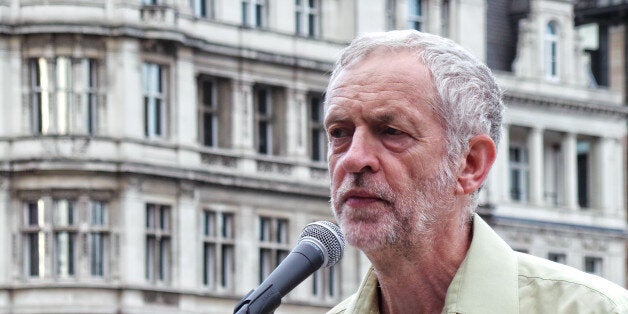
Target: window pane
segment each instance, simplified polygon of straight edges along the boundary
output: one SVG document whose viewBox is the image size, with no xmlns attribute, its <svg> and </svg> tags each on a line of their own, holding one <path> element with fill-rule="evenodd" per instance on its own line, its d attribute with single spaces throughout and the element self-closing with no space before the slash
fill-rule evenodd
<svg viewBox="0 0 628 314">
<path fill-rule="evenodd" d="M 230 239 L 234 237 L 233 228 L 233 214 L 231 214 L 223 213 L 222 233 L 222 237 L 226 239 Z"/>
<path fill-rule="evenodd" d="M 258 113 L 259 113 L 263 116 L 267 115 L 269 113 L 268 102 L 268 93 L 266 89 L 260 89 L 257 91 L 258 109 Z"/>
<path fill-rule="evenodd" d="M 101 233 L 92 233 L 89 235 L 90 255 L 90 272 L 92 276 L 104 276 L 104 235 Z"/>
<path fill-rule="evenodd" d="M 203 285 L 209 285 L 213 284 L 215 280 L 214 267 L 215 260 L 216 256 L 215 251 L 215 245 L 212 243 L 205 243 L 203 249 Z"/>
<path fill-rule="evenodd" d="M 169 229 L 169 207 L 165 206 L 160 206 L 160 229 L 166 231 L 170 230 Z"/>
<path fill-rule="evenodd" d="M 222 245 L 222 256 L 221 279 L 221 286 L 224 288 L 231 286 L 231 279 L 233 271 L 234 256 L 233 258 L 234 251 L 233 246 L 229 245 Z"/>
<path fill-rule="evenodd" d="M 272 250 L 268 249 L 261 249 L 260 252 L 259 268 L 260 270 L 259 282 L 261 283 L 268 276 L 272 270 L 271 257 L 272 259 Z"/>
<path fill-rule="evenodd" d="M 270 231 L 271 219 L 262 217 L 261 219 L 260 217 L 260 235 L 259 240 L 262 241 L 269 241 L 270 239 Z"/>
<path fill-rule="evenodd" d="M 26 219 L 26 225 L 29 226 L 38 226 L 43 225 L 43 219 L 40 222 L 40 210 L 43 211 L 43 206 L 40 207 L 39 204 L 42 202 L 35 202 L 31 203 L 27 203 Z"/>
<path fill-rule="evenodd" d="M 207 236 L 212 236 L 210 237 L 216 236 L 215 223 L 215 221 L 216 213 L 211 211 L 205 211 L 204 214 L 204 235 Z"/>
<path fill-rule="evenodd" d="M 64 277 L 70 276 L 74 275 L 74 243 L 75 237 L 74 233 L 66 232 L 58 232 L 55 236 L 55 249 L 56 267 L 57 275 Z"/>
<path fill-rule="evenodd" d="M 162 118 L 163 114 L 162 101 L 161 99 L 155 99 L 154 102 L 154 119 L 153 124 L 155 129 L 154 130 L 154 134 L 158 136 L 163 134 L 162 131 Z"/>
<path fill-rule="evenodd" d="M 69 226 L 74 225 L 75 221 L 73 203 L 67 200 L 62 199 L 55 201 L 55 205 L 54 218 L 55 218 L 54 223 L 55 226 Z"/>
<path fill-rule="evenodd" d="M 37 233 L 28 233 L 27 236 L 27 252 L 28 256 L 26 258 L 28 265 L 27 267 L 29 276 L 37 276 L 42 275 L 43 277 L 43 272 L 40 273 L 40 268 L 44 264 L 40 265 L 40 256 L 40 252 L 43 253 L 43 249 L 39 247 L 44 244 L 39 241 L 44 238 Z"/>
<path fill-rule="evenodd" d="M 204 113 L 203 114 L 203 144 L 206 146 L 214 146 L 214 127 L 213 123 L 214 121 L 214 117 L 212 113 L 206 112 Z"/>
<path fill-rule="evenodd" d="M 258 27 L 262 27 L 264 23 L 263 17 L 264 11 L 263 13 L 264 7 L 260 4 L 256 4 L 255 6 L 255 10 L 256 18 L 255 25 Z"/>
<path fill-rule="evenodd" d="M 90 220 L 91 225 L 96 226 L 101 226 L 105 225 L 105 206 L 104 202 L 96 201 L 92 201 L 91 204 L 91 222 Z"/>
<path fill-rule="evenodd" d="M 169 272 L 169 256 L 170 252 L 169 245 L 169 241 L 166 239 L 162 239 L 159 243 L 159 263 L 158 268 L 159 266 L 159 276 L 158 278 L 162 281 L 167 281 Z"/>
<path fill-rule="evenodd" d="M 242 12 L 242 24 L 246 26 L 249 25 L 248 16 L 248 1 L 243 1 L 241 6 Z"/>
</svg>

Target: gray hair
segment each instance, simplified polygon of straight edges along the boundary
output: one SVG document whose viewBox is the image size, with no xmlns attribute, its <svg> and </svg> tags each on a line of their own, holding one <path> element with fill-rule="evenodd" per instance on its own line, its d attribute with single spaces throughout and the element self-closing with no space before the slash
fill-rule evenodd
<svg viewBox="0 0 628 314">
<path fill-rule="evenodd" d="M 413 52 L 428 69 L 432 76 L 438 99 L 432 105 L 437 118 L 444 128 L 447 136 L 447 162 L 451 171 L 461 154 L 469 148 L 469 140 L 475 135 L 488 134 L 497 145 L 500 139 L 502 117 L 504 109 L 501 92 L 489 68 L 461 46 L 448 39 L 414 30 L 396 30 L 396 31 L 372 33 L 365 34 L 353 40 L 349 46 L 344 49 L 336 63 L 330 79 L 329 88 L 342 70 L 377 50 L 396 51 L 405 50 Z"/>
</svg>

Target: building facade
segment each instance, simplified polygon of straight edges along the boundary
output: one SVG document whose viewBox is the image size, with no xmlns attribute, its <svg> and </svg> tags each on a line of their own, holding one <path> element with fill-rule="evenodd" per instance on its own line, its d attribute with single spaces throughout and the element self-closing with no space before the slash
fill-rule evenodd
<svg viewBox="0 0 628 314">
<path fill-rule="evenodd" d="M 330 212 L 322 97 L 332 65 L 340 50 L 357 34 L 392 29 L 414 28 L 451 37 L 490 65 L 503 88 L 507 106 L 506 123 L 498 160 L 481 195 L 480 212 L 514 248 L 558 261 L 626 285 L 626 124 L 628 113 L 621 92 L 598 86 L 578 36 L 572 2 L 539 0 L 519 1 L 443 0 L 426 1 L 378 0 L 347 1 L 339 0 L 0 0 L 0 246 L 5 248 L 0 255 L 0 313 L 230 313 L 238 300 L 262 281 L 297 242 L 300 231 L 308 222 L 333 219 Z M 369 265 L 366 257 L 349 247 L 342 261 L 332 268 L 319 270 L 285 298 L 277 313 L 322 313 L 353 292 Z"/>
</svg>

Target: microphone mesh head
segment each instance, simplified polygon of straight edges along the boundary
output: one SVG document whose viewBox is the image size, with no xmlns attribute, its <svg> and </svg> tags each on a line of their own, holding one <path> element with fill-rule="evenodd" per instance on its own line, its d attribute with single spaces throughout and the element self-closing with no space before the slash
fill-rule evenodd
<svg viewBox="0 0 628 314">
<path fill-rule="evenodd" d="M 342 257 L 345 245 L 344 237 L 339 227 L 334 223 L 327 221 L 318 221 L 307 225 L 302 231 L 300 239 L 307 237 L 310 237 L 316 239 L 324 246 L 323 249 L 325 256 L 325 262 L 323 267 L 330 267 L 337 263 Z"/>
</svg>

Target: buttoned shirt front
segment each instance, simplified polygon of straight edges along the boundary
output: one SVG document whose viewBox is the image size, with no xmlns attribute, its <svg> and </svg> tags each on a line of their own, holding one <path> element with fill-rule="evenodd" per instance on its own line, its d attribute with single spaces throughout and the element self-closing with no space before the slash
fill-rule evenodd
<svg viewBox="0 0 628 314">
<path fill-rule="evenodd" d="M 527 313 L 628 313 L 628 291 L 602 278 L 585 273 L 564 265 L 514 251 L 476 214 L 473 220 L 473 237 L 467 255 L 457 271 L 447 291 L 443 313 L 480 313 L 484 314 Z M 374 270 L 370 269 L 363 280 L 357 292 L 328 312 L 329 314 L 346 313 L 365 313 L 374 314 L 379 313 L 378 294 L 378 283 Z"/>
</svg>

